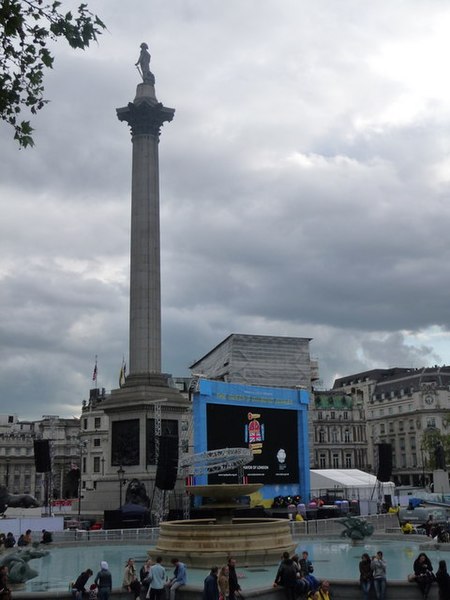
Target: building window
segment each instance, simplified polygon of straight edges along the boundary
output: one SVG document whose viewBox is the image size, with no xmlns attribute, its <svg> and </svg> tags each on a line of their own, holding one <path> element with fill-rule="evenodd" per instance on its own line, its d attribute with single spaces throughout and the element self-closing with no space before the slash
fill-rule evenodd
<svg viewBox="0 0 450 600">
<path fill-rule="evenodd" d="M 101 426 L 101 417 L 95 417 L 94 422 L 94 427 L 95 429 L 99 429 Z"/>
<path fill-rule="evenodd" d="M 436 422 L 434 417 L 428 417 L 427 420 L 427 426 L 428 428 L 432 428 L 436 427 Z"/>
<path fill-rule="evenodd" d="M 331 439 L 332 443 L 337 443 L 338 441 L 338 433 L 337 429 L 332 429 L 331 434 Z"/>
<path fill-rule="evenodd" d="M 385 424 L 380 424 L 380 433 L 381 435 L 385 434 Z"/>
<path fill-rule="evenodd" d="M 319 411 L 318 414 L 318 420 L 322 420 L 323 419 L 323 415 L 322 411 Z"/>
<path fill-rule="evenodd" d="M 331 419 L 335 419 L 335 411 L 331 411 L 331 415 L 330 417 Z"/>
<path fill-rule="evenodd" d="M 349 443 L 351 440 L 350 432 L 347 428 L 345 431 L 344 429 L 344 441 L 345 443 Z"/>
<path fill-rule="evenodd" d="M 88 427 L 88 422 L 87 418 L 84 418 L 83 421 L 83 429 L 85 429 L 85 431 Z"/>
<path fill-rule="evenodd" d="M 14 423 L 14 416 L 8 416 L 8 423 L 10 424 Z"/>
<path fill-rule="evenodd" d="M 83 457 L 82 460 L 82 470 L 85 475 L 86 472 L 86 465 L 87 461 L 86 457 Z"/>
<path fill-rule="evenodd" d="M 352 468 L 352 455 L 350 454 L 345 454 L 345 468 L 350 469 Z"/>
<path fill-rule="evenodd" d="M 339 468 L 339 455 L 335 453 L 333 453 L 332 458 L 332 468 L 336 469 Z"/>
<path fill-rule="evenodd" d="M 399 432 L 403 432 L 404 428 L 404 424 L 403 421 L 399 421 L 398 426 L 398 428 Z"/>
<path fill-rule="evenodd" d="M 326 468 L 326 455 L 324 454 L 320 454 L 319 457 L 319 468 L 323 469 Z"/>
<path fill-rule="evenodd" d="M 100 473 L 100 458 L 99 456 L 95 456 L 93 460 L 93 472 L 96 473 Z"/>
<path fill-rule="evenodd" d="M 101 439 L 99 438 L 94 438 L 93 443 L 94 447 L 100 447 L 101 443 Z"/>
<path fill-rule="evenodd" d="M 320 429 L 319 432 L 319 442 L 321 443 L 325 443 L 325 431 L 324 429 Z"/>
<path fill-rule="evenodd" d="M 348 411 L 344 411 L 343 414 L 343 418 L 344 420 L 348 420 Z"/>
<path fill-rule="evenodd" d="M 393 433 L 394 431 L 394 426 L 393 422 L 389 422 L 389 433 Z"/>
</svg>

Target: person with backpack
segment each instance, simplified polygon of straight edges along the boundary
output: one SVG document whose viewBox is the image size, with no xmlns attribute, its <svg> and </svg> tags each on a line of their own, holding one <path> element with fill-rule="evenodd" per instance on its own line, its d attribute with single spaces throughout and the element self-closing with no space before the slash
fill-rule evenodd
<svg viewBox="0 0 450 600">
<path fill-rule="evenodd" d="M 284 552 L 282 556 L 282 560 L 278 568 L 273 587 L 277 587 L 280 586 L 284 588 L 287 600 L 295 600 L 296 596 L 297 578 L 297 573 L 298 571 L 297 566 L 290 557 L 288 552 Z"/>
</svg>

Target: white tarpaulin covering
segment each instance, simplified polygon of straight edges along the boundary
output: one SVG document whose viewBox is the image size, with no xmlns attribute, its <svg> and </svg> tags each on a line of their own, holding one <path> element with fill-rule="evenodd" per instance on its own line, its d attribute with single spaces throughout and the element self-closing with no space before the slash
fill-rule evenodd
<svg viewBox="0 0 450 600">
<path fill-rule="evenodd" d="M 325 493 L 326 491 L 343 490 L 344 498 L 348 500 L 376 500 L 378 496 L 390 495 L 394 501 L 394 492 L 395 486 L 393 482 L 378 482 L 376 476 L 356 469 L 314 469 L 310 471 L 310 481 L 311 495 L 317 495 Z"/>
</svg>

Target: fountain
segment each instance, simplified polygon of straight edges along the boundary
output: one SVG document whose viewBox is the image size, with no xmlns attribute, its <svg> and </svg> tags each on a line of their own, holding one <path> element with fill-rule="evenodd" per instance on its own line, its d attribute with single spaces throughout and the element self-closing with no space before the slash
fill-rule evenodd
<svg viewBox="0 0 450 600">
<path fill-rule="evenodd" d="M 260 489 L 263 484 L 257 483 L 248 484 L 223 484 L 191 486 L 185 488 L 190 495 L 213 499 L 213 503 L 205 507 L 214 511 L 214 518 L 209 518 L 161 522 L 159 535 L 155 551 L 166 559 L 179 555 L 188 566 L 208 568 L 213 564 L 224 564 L 229 556 L 233 556 L 241 566 L 258 566 L 278 564 L 282 553 L 287 550 L 291 554 L 296 547 L 292 538 L 289 521 L 285 519 L 267 518 L 240 518 L 235 516 L 238 507 L 236 501 L 239 497 L 249 495 Z M 244 449 L 226 449 L 207 452 L 190 458 L 190 471 L 198 472 L 230 470 L 230 462 L 235 467 L 237 462 L 244 464 L 252 459 L 251 451 Z M 192 460 L 196 462 L 197 466 L 195 471 Z"/>
</svg>

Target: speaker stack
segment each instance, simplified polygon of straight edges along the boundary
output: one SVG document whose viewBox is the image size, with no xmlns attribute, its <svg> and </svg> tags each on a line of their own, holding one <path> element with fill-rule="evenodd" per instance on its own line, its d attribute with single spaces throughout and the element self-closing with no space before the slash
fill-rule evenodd
<svg viewBox="0 0 450 600">
<path fill-rule="evenodd" d="M 383 482 L 389 482 L 392 474 L 392 445 L 388 443 L 381 443 L 377 444 L 378 448 L 378 468 L 377 477 L 378 481 Z"/>
<path fill-rule="evenodd" d="M 159 437 L 159 451 L 155 483 L 156 487 L 162 490 L 173 490 L 176 482 L 178 469 L 178 436 L 165 435 Z"/>
<path fill-rule="evenodd" d="M 51 471 L 51 460 L 50 455 L 49 440 L 46 439 L 42 440 L 34 440 L 34 449 L 35 469 L 37 473 L 43 473 Z"/>
</svg>

